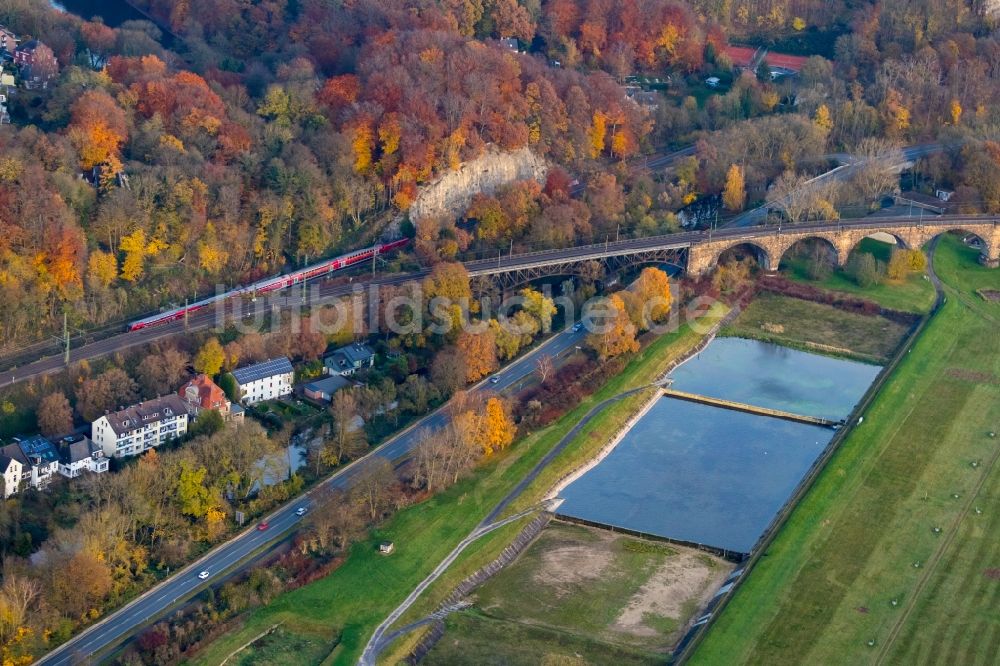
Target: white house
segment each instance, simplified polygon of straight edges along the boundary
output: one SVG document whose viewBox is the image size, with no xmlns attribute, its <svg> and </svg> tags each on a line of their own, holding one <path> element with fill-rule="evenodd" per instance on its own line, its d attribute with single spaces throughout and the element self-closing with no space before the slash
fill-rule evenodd
<svg viewBox="0 0 1000 666">
<path fill-rule="evenodd" d="M 75 478 L 79 476 L 85 471 L 95 473 L 105 473 L 109 467 L 109 461 L 101 447 L 84 435 L 72 435 L 64 438 L 59 442 L 59 454 L 60 458 L 58 472 L 66 478 Z"/>
<path fill-rule="evenodd" d="M 26 483 L 32 488 L 41 489 L 47 486 L 52 477 L 58 471 L 58 454 L 50 441 L 40 435 L 35 435 L 30 437 L 20 437 L 14 438 L 14 442 L 0 449 L 0 454 L 15 460 L 21 465 L 21 474 L 20 481 Z"/>
<path fill-rule="evenodd" d="M 360 369 L 373 366 L 375 357 L 375 351 L 367 345 L 357 343 L 339 348 L 324 358 L 324 368 L 327 375 L 350 376 Z"/>
<path fill-rule="evenodd" d="M 132 406 L 117 412 L 103 416 L 93 422 L 91 439 L 101 447 L 105 456 L 122 458 L 136 455 L 186 433 L 188 424 L 188 413 L 186 404 L 178 395 L 173 394 Z"/>
<path fill-rule="evenodd" d="M 2 475 L 3 485 L 0 489 L 3 499 L 7 499 L 18 491 L 22 474 L 22 466 L 19 461 L 6 455 L 0 454 L 0 475 Z"/>
<path fill-rule="evenodd" d="M 232 373 L 240 389 L 243 403 L 248 405 L 292 394 L 293 389 L 294 371 L 290 361 L 285 357 L 280 357 L 245 367 L 236 369 Z"/>
</svg>

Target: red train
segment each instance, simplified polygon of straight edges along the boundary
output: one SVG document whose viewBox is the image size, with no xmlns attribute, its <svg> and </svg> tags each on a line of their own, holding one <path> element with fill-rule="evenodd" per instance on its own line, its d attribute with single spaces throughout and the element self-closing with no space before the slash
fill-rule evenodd
<svg viewBox="0 0 1000 666">
<path fill-rule="evenodd" d="M 282 289 L 370 259 L 376 256 L 404 246 L 408 242 L 406 238 L 381 244 L 338 257 L 283 275 L 259 281 L 247 286 L 239 288 L 201 300 L 183 307 L 173 309 L 132 322 L 128 326 L 128 331 L 135 331 L 183 318 L 186 314 L 190 314 L 203 309 L 218 301 L 246 295 L 255 295 Z"/>
</svg>

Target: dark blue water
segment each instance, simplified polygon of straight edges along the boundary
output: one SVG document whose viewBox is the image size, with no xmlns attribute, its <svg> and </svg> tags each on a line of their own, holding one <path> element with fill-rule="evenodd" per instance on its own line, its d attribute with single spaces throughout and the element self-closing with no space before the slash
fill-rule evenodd
<svg viewBox="0 0 1000 666">
<path fill-rule="evenodd" d="M 748 553 L 832 436 L 833 430 L 662 397 L 601 463 L 565 489 L 560 514 L 741 553 Z"/>
<path fill-rule="evenodd" d="M 736 338 L 719 338 L 712 341 L 703 352 L 683 364 L 672 373 L 673 389 L 797 413 L 839 420 L 847 416 L 880 370 L 878 366 L 813 354 L 759 341 Z"/>
<path fill-rule="evenodd" d="M 88 20 L 98 16 L 102 18 L 104 23 L 111 27 L 117 27 L 127 20 L 149 20 L 123 0 L 50 0 L 51 5 L 61 10 L 70 12 Z"/>
<path fill-rule="evenodd" d="M 563 491 L 559 514 L 732 551 L 748 554 L 835 433 L 831 429 L 661 397 L 606 458 Z M 838 419 L 846 417 L 880 368 L 791 350 L 766 343 L 726 338 L 714 340 L 702 354 L 674 371 L 676 389 L 800 413 Z"/>
</svg>

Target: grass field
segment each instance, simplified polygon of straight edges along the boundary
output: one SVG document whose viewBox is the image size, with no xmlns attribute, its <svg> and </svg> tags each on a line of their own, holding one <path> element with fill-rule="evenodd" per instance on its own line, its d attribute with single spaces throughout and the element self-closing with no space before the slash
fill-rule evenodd
<svg viewBox="0 0 1000 666">
<path fill-rule="evenodd" d="M 550 427 L 526 437 L 444 493 L 399 512 L 367 540 L 354 545 L 345 564 L 324 579 L 278 597 L 269 606 L 249 612 L 241 627 L 212 643 L 190 661 L 196 664 L 218 664 L 226 655 L 276 623 L 304 639 L 324 641 L 333 651 L 322 664 L 355 664 L 371 632 L 540 459 L 572 428 L 593 405 L 626 389 L 642 385 L 657 377 L 670 361 L 695 345 L 701 336 L 684 325 L 678 330 L 660 337 L 633 358 L 624 371 Z M 605 410 L 583 430 L 578 442 L 564 450 L 510 509 L 511 513 L 536 502 L 554 481 L 598 450 L 618 422 L 623 423 L 641 402 L 640 393 Z M 467 551 L 421 598 L 413 610 L 414 614 L 434 607 L 463 578 L 497 556 L 529 518 L 490 534 Z M 396 543 L 396 551 L 390 558 L 377 555 L 376 545 L 386 539 Z M 302 664 L 317 663 L 303 657 Z"/>
<path fill-rule="evenodd" d="M 428 656 L 428 663 L 538 663 L 569 650 L 592 663 L 659 663 L 706 594 L 719 585 L 733 565 L 698 551 L 640 540 L 603 530 L 553 522 L 513 564 L 476 590 L 474 607 L 449 619 L 447 633 Z M 554 642 L 560 647 L 553 648 L 553 636 L 565 638 Z M 506 635 L 506 639 L 494 640 L 494 635 Z"/>
<path fill-rule="evenodd" d="M 907 327 L 880 316 L 868 316 L 843 311 L 831 306 L 766 292 L 758 295 L 731 325 L 722 332 L 726 335 L 763 340 L 801 349 L 858 358 L 864 360 L 882 362 L 889 358 L 907 332 Z"/>
<path fill-rule="evenodd" d="M 1000 272 L 977 265 L 975 252 L 953 237 L 942 238 L 935 267 L 947 286 L 949 298 L 865 415 L 865 421 L 849 435 L 693 655 L 693 664 L 828 664 L 993 664 L 1000 653 L 1000 537 L 1000 463 L 995 464 L 1000 438 L 988 435 L 1000 431 L 1000 306 L 975 297 L 975 288 L 1000 288 Z"/>
<path fill-rule="evenodd" d="M 842 270 L 836 270 L 826 279 L 817 281 L 809 278 L 806 268 L 807 262 L 801 258 L 794 257 L 789 254 L 782 262 L 780 271 L 793 280 L 803 282 L 828 290 L 845 293 L 879 303 L 882 307 L 905 312 L 925 313 L 930 311 L 935 299 L 933 285 L 921 274 L 911 274 L 904 281 L 897 283 L 886 282 L 866 288 L 860 286 Z M 893 245 L 868 238 L 862 240 L 855 251 L 873 253 L 879 261 L 888 262 Z"/>
</svg>

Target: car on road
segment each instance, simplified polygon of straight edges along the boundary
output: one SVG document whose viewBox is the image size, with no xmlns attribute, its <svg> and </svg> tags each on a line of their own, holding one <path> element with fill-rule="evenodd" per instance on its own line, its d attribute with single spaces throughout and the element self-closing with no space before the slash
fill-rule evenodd
<svg viewBox="0 0 1000 666">
<path fill-rule="evenodd" d="M 206 571 L 201 571 L 198 575 L 199 579 L 203 580 L 207 579 L 210 575 L 210 571 L 204 570 Z"/>
<path fill-rule="evenodd" d="M 307 507 L 299 507 L 295 512 L 296 516 L 301 516 L 305 515 L 307 511 Z"/>
<path fill-rule="evenodd" d="M 574 332 L 578 332 L 583 329 L 583 324 L 582 322 L 578 322 L 573 325 L 572 330 Z"/>
<path fill-rule="evenodd" d="M 261 521 L 257 526 L 257 530 L 260 531 L 264 531 L 268 529 L 269 525 L 270 524 L 266 521 Z"/>
<path fill-rule="evenodd" d="M 499 375 L 495 375 L 489 379 L 490 383 L 495 384 L 499 383 L 500 379 Z"/>
</svg>

